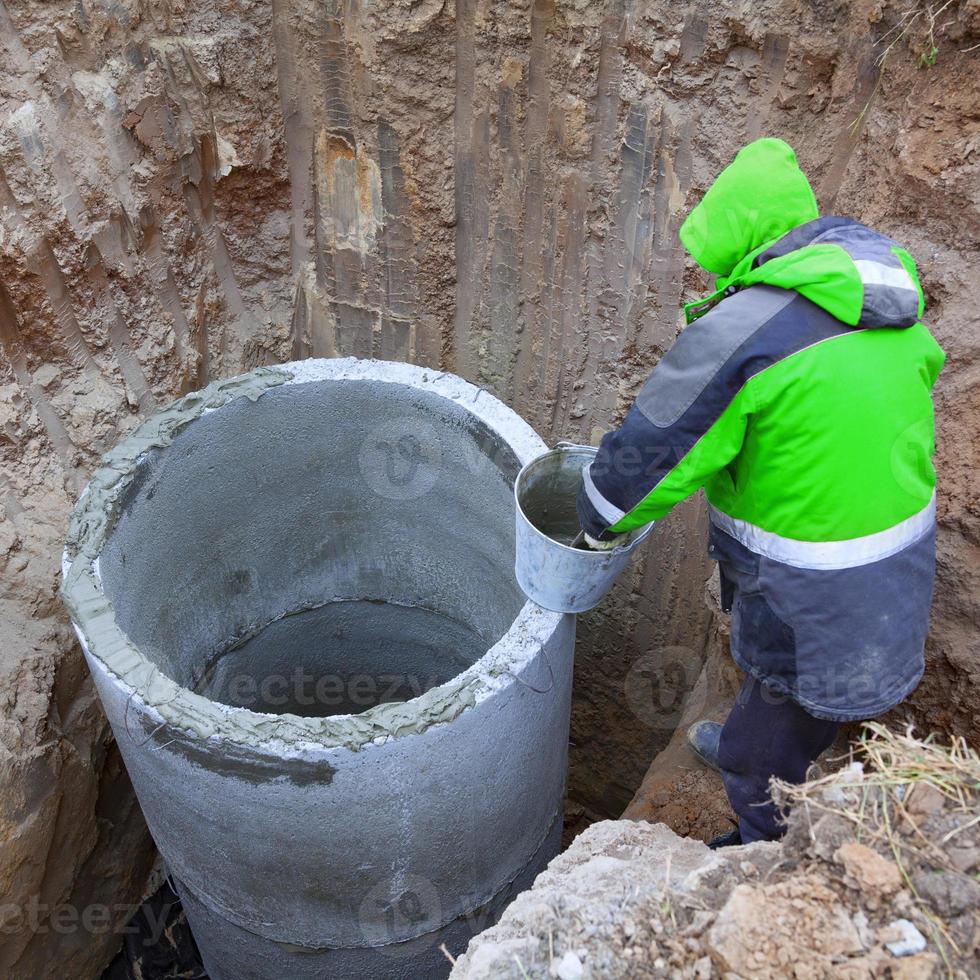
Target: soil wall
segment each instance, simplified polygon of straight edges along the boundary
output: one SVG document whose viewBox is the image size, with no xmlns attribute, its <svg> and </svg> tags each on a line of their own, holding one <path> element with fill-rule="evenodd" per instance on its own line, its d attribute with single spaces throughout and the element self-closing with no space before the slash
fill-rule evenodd
<svg viewBox="0 0 980 980">
<path fill-rule="evenodd" d="M 56 591 L 65 517 L 101 453 L 158 406 L 214 378 L 294 357 L 352 355 L 408 360 L 459 373 L 507 400 L 548 438 L 594 441 L 617 420 L 680 327 L 679 305 L 708 286 L 679 250 L 675 232 L 683 215 L 740 144 L 759 135 L 779 135 L 793 143 L 826 211 L 855 214 L 904 242 L 921 263 L 931 325 L 951 357 L 939 384 L 940 565 L 927 677 L 911 706 L 921 725 L 980 735 L 976 697 L 980 537 L 976 474 L 980 386 L 976 256 L 980 167 L 976 46 L 980 38 L 977 0 L 934 6 L 862 2 L 491 2 L 487 0 L 241 0 L 81 2 L 6 0 L 0 7 L 0 581 L 0 738 L 0 891 L 4 902 L 0 971 L 7 976 L 94 976 L 116 944 L 109 927 L 127 919 L 153 854 Z M 717 633 L 704 593 L 703 505 L 693 499 L 657 528 L 647 554 L 599 611 L 581 619 L 573 719 L 571 792 L 586 817 L 619 815 L 654 756 L 666 746 Z"/>
</svg>

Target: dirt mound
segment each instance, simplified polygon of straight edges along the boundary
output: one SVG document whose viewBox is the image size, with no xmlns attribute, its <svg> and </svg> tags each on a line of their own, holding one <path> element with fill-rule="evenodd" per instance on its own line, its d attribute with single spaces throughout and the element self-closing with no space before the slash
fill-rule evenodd
<svg viewBox="0 0 980 980">
<path fill-rule="evenodd" d="M 590 827 L 510 907 L 499 924 L 476 938 L 452 971 L 453 980 L 637 978 L 662 977 L 844 978 L 850 980 L 886 976 L 903 979 L 975 975 L 980 932 L 980 819 L 980 758 L 958 741 L 948 748 L 870 727 L 856 750 L 859 761 L 804 787 L 779 787 L 782 800 L 793 807 L 786 840 L 712 851 L 700 842 L 679 837 L 663 825 L 611 820 Z"/>
</svg>

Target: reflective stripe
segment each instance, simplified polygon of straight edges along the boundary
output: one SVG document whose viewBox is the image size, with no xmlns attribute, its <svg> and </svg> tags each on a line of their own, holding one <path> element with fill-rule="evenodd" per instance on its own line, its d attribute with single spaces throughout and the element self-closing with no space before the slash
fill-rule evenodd
<svg viewBox="0 0 980 980">
<path fill-rule="evenodd" d="M 591 465 L 582 471 L 583 481 L 588 498 L 599 515 L 612 526 L 624 516 L 625 512 L 617 507 L 600 494 L 595 485 L 591 476 Z"/>
<path fill-rule="evenodd" d="M 787 538 L 765 530 L 751 523 L 734 518 L 709 505 L 711 522 L 757 554 L 796 567 L 808 569 L 839 569 L 860 566 L 881 560 L 897 553 L 918 540 L 935 524 L 936 498 L 934 491 L 928 505 L 917 513 L 888 529 L 861 537 L 841 541 L 815 542 Z"/>
<path fill-rule="evenodd" d="M 854 264 L 858 271 L 862 281 L 867 286 L 884 286 L 917 292 L 915 285 L 909 274 L 903 266 L 894 267 L 876 261 L 861 259 L 855 259 Z"/>
</svg>

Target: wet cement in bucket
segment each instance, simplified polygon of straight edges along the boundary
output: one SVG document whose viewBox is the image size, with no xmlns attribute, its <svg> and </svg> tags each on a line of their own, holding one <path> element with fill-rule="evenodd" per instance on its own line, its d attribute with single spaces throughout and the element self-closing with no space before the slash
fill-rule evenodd
<svg viewBox="0 0 980 980">
<path fill-rule="evenodd" d="M 558 543 L 571 546 L 579 535 L 581 527 L 576 510 L 576 500 L 582 481 L 582 468 L 590 457 L 572 452 L 552 456 L 541 469 L 522 488 L 519 494 L 520 507 L 528 521 L 538 530 Z"/>
</svg>

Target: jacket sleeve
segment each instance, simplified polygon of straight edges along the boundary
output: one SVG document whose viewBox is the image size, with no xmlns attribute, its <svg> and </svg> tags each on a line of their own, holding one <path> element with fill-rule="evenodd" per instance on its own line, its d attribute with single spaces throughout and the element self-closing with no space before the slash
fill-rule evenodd
<svg viewBox="0 0 980 980">
<path fill-rule="evenodd" d="M 605 538 L 630 531 L 664 517 L 675 505 L 701 488 L 709 478 L 733 460 L 741 448 L 749 417 L 739 399 L 711 425 L 692 424 L 686 432 L 670 427 L 659 427 L 650 422 L 634 403 L 622 426 L 603 437 L 596 459 L 583 474 L 583 483 L 578 495 L 577 508 L 580 524 L 592 537 Z"/>
<path fill-rule="evenodd" d="M 752 412 L 751 395 L 732 363 L 732 352 L 714 317 L 706 317 L 689 326 L 651 374 L 620 427 L 604 436 L 593 464 L 585 470 L 576 505 L 581 526 L 593 537 L 604 538 L 627 532 L 664 517 L 674 505 L 700 489 L 710 477 L 727 466 L 739 454 Z"/>
</svg>

